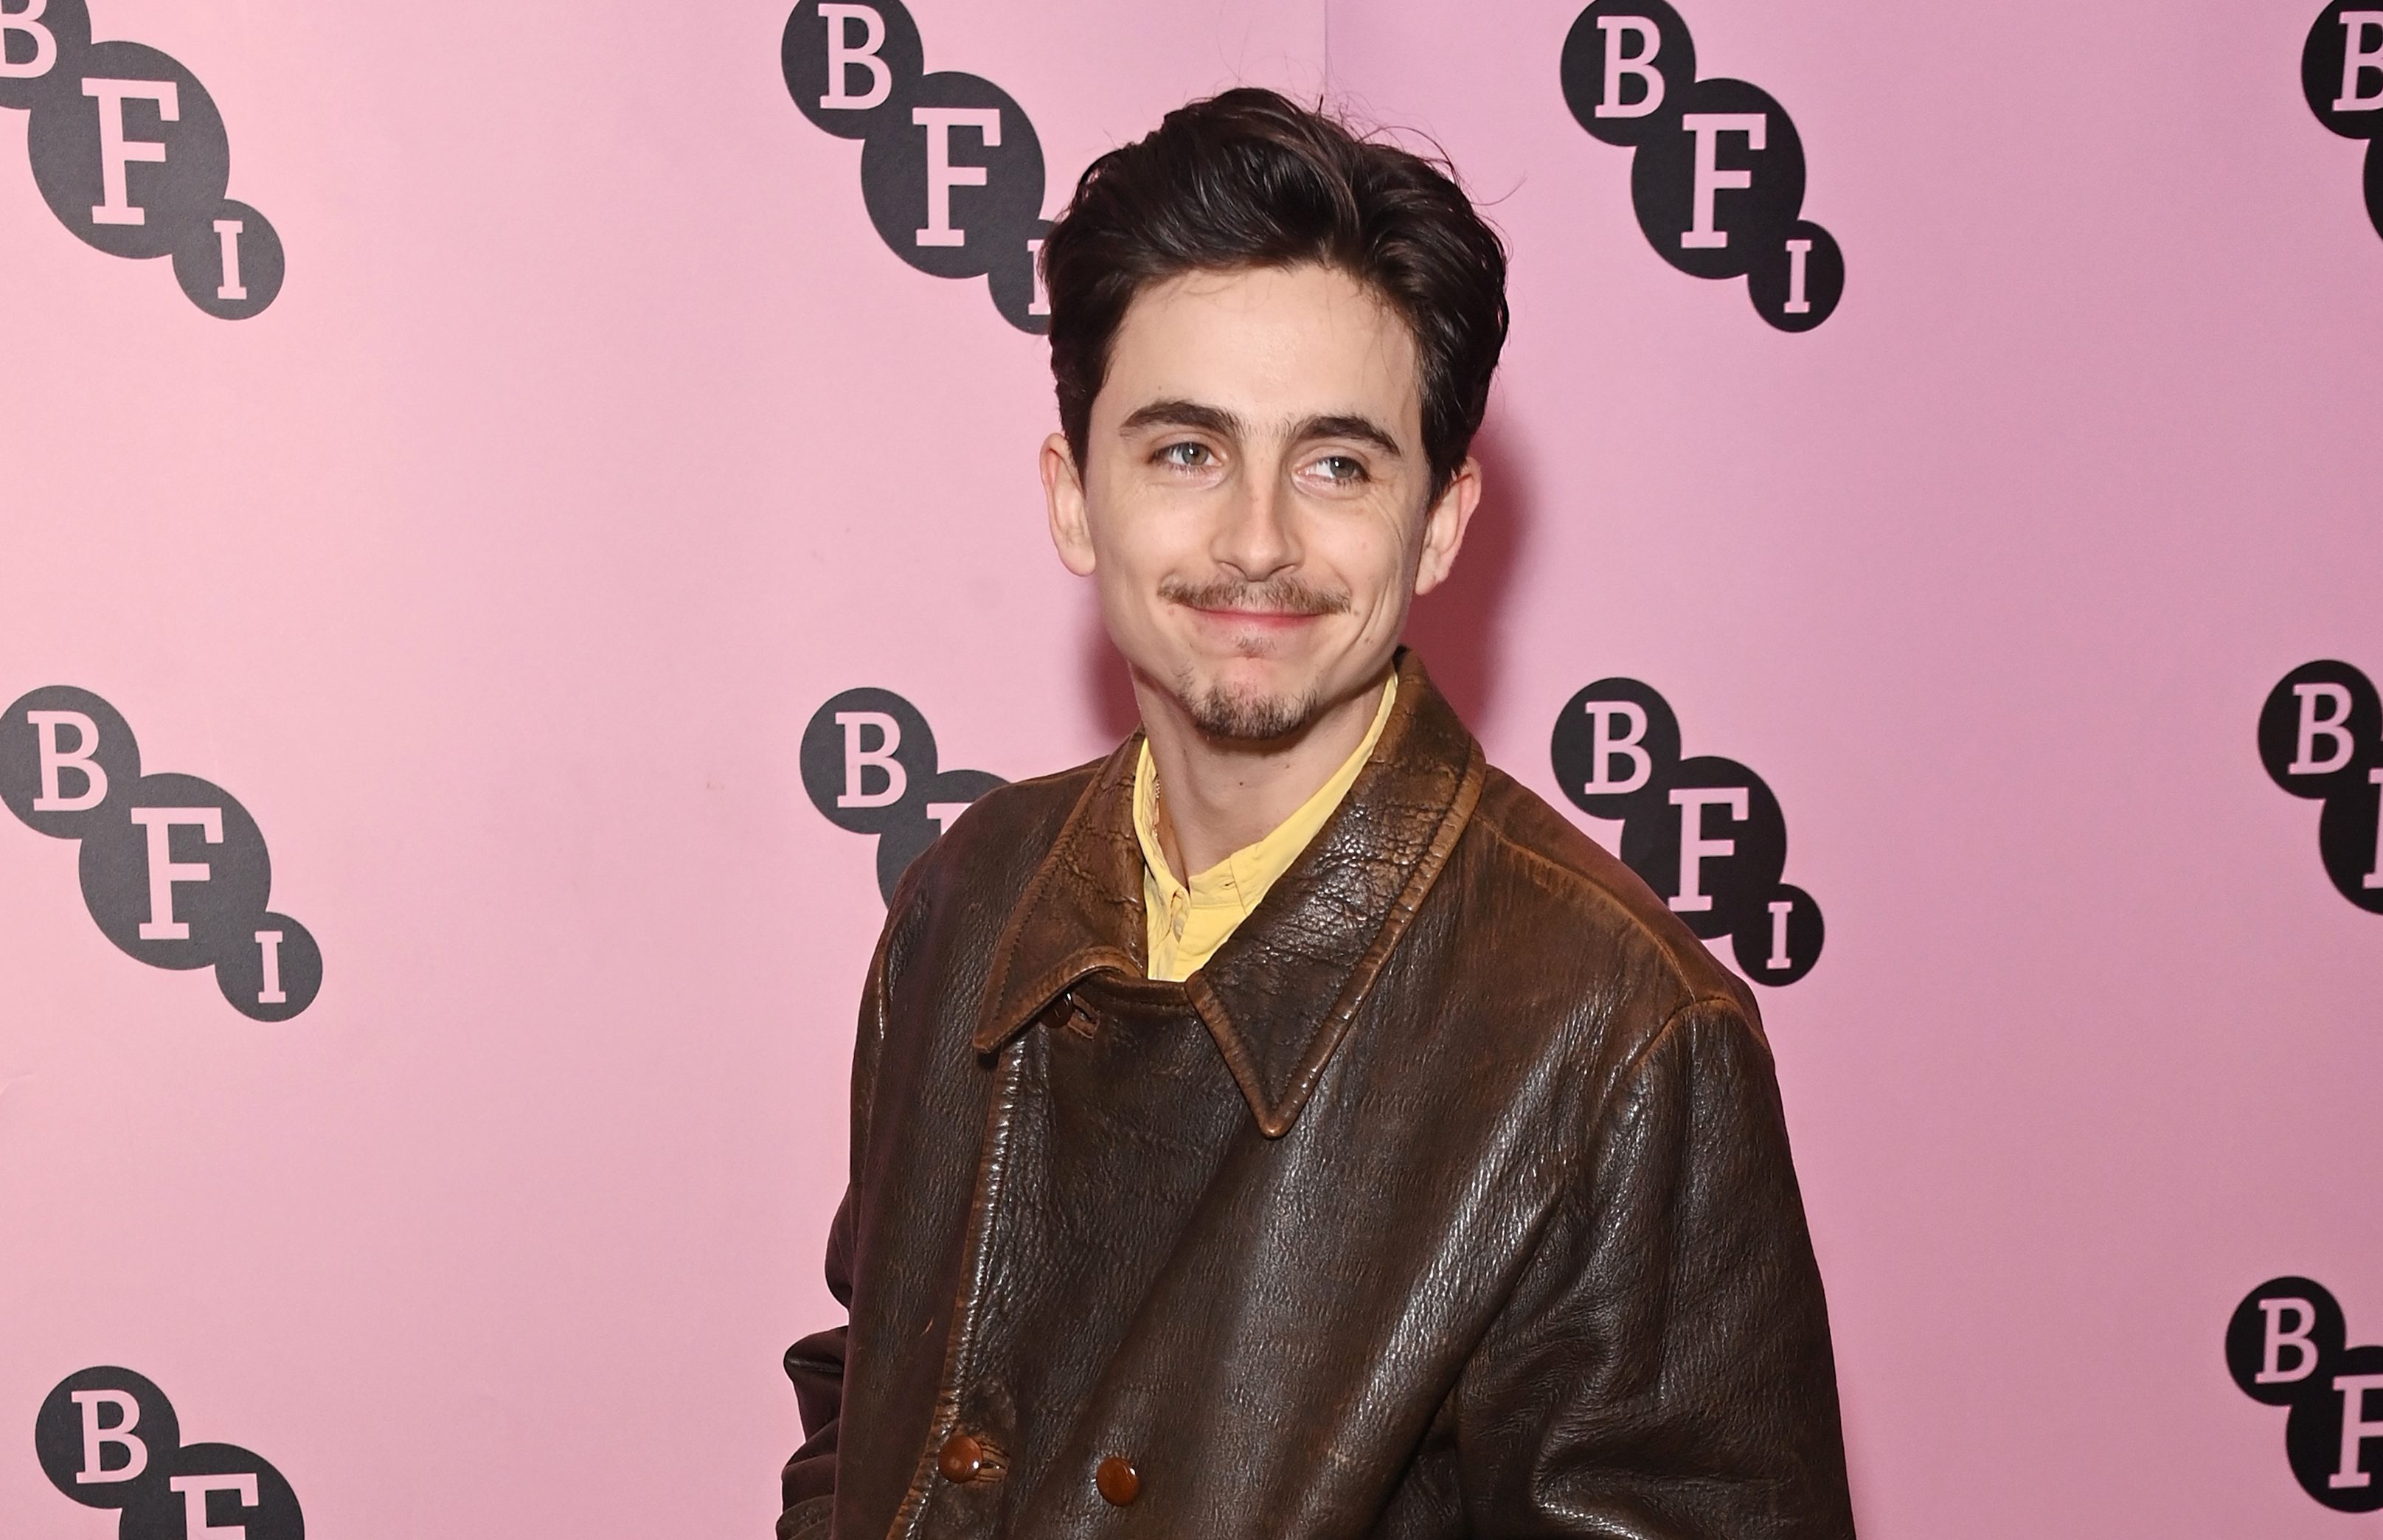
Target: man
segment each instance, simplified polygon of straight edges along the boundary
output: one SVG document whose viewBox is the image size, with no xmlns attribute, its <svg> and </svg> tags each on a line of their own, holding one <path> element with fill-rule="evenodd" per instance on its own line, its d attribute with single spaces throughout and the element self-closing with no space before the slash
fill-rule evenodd
<svg viewBox="0 0 2383 1540">
<path fill-rule="evenodd" d="M 1638 881 L 1483 757 L 1399 638 L 1411 601 L 1449 573 L 1481 490 L 1468 450 L 1506 330 L 1501 245 L 1439 169 L 1261 91 L 1240 90 L 1187 107 L 1090 169 L 1043 248 L 1061 427 L 1041 451 L 1053 538 L 1069 570 L 1090 578 L 1132 681 L 1144 728 L 1105 761 L 988 795 L 911 867 L 897 890 L 868 981 L 855 1060 L 851 1184 L 830 1240 L 828 1276 L 851 1322 L 788 1351 L 809 1439 L 786 1468 L 781 1536 L 1850 1536 L 1831 1344 L 1768 1055 L 1749 995 Z"/>
</svg>

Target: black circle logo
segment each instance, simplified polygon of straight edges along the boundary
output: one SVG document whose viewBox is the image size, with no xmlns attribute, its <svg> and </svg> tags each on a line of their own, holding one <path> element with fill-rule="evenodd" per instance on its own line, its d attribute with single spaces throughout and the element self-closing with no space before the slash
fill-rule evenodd
<svg viewBox="0 0 2383 1540">
<path fill-rule="evenodd" d="M 1682 760 L 1664 790 L 1673 815 L 1629 820 L 1623 837 L 1621 856 L 1700 939 L 1717 939 L 1744 928 L 1764 914 L 1763 905 L 1780 882 L 1786 854 L 1786 829 L 1777 799 L 1761 778 L 1745 765 L 1718 757 L 1695 757 Z"/>
<path fill-rule="evenodd" d="M 2323 8 L 2305 39 L 2301 64 L 2301 78 L 2305 102 L 2320 122 L 2332 132 L 2349 138 L 2373 140 L 2383 134 L 2383 9 L 2368 0 L 2335 0 Z"/>
<path fill-rule="evenodd" d="M 1735 760 L 1710 757 L 1683 758 L 1681 730 L 1674 711 L 1658 692 L 1637 680 L 1611 676 L 1575 692 L 1559 714 L 1550 741 L 1550 765 L 1565 797 L 1592 818 L 1621 822 L 1620 857 L 1698 938 L 1731 938 L 1732 955 L 1747 979 L 1773 987 L 1795 983 L 1810 971 L 1824 946 L 1826 929 L 1821 908 L 1807 891 L 1782 881 L 1787 848 L 1786 823 L 1775 795 L 1759 774 Z"/>
<path fill-rule="evenodd" d="M 175 243 L 171 254 L 174 272 L 184 293 L 203 311 L 220 319 L 243 319 L 260 313 L 278 296 L 285 272 L 285 260 L 278 233 L 263 214 L 243 203 L 225 199 L 209 216 L 188 227 Z"/>
<path fill-rule="evenodd" d="M 11 704 L 0 720 L 0 800 L 28 826 L 53 837 L 80 839 L 140 777 L 140 754 L 130 727 L 112 706 L 93 693 L 69 686 L 50 686 L 29 692 Z"/>
<path fill-rule="evenodd" d="M 1602 142 L 1631 148 L 1633 211 L 1648 241 L 1669 265 L 1706 279 L 1745 277 L 1757 314 L 1773 327 L 1792 334 L 1811 330 L 1829 319 L 1842 299 L 1846 279 L 1845 255 L 1830 231 L 1800 216 L 1808 175 L 1800 134 L 1784 107 L 1761 89 L 1738 79 L 1696 79 L 1697 55 L 1685 23 L 1664 0 L 1596 0 L 1576 18 L 1562 48 L 1558 73 L 1567 106 L 1584 129 Z"/>
<path fill-rule="evenodd" d="M 52 89 L 33 103 L 27 143 L 36 183 L 59 221 L 86 242 L 111 254 L 137 258 L 166 256 L 187 228 L 206 224 L 224 200 L 229 174 L 229 145 L 217 107 L 193 74 L 170 55 L 135 42 L 93 43 L 80 60 L 80 90 Z"/>
<path fill-rule="evenodd" d="M 1652 687 L 1627 678 L 1601 679 L 1575 693 L 1560 713 L 1550 744 L 1551 765 L 1567 798 L 1595 818 L 1618 820 L 1651 815 L 1664 804 L 1665 792 L 1681 758 L 1681 733 L 1673 709 Z"/>
<path fill-rule="evenodd" d="M 1045 168 L 1038 133 L 1019 104 L 991 80 L 958 71 L 924 72 L 922 45 L 916 24 L 899 0 L 803 0 L 791 12 L 781 41 L 781 69 L 790 93 L 806 118 L 833 135 L 862 140 L 861 176 L 864 205 L 881 239 L 906 265 L 939 277 L 985 277 L 996 311 L 1015 327 L 1038 335 L 1048 330 L 1048 307 L 1038 276 L 1039 251 L 1049 224 L 1042 217 Z"/>
<path fill-rule="evenodd" d="M 30 108 L 44 95 L 59 89 L 75 89 L 82 59 L 91 43 L 92 28 L 84 0 L 0 0 L 0 107 Z"/>
<path fill-rule="evenodd" d="M 2224 1353 L 2229 1375 L 2243 1393 L 2265 1405 L 2288 1408 L 2285 1436 L 2287 1462 L 2301 1488 L 2319 1504 L 2340 1512 L 2369 1512 L 2383 1509 L 2383 1346 L 2347 1346 L 2343 1314 L 2330 1291 L 2309 1278 L 2290 1275 L 2268 1280 L 2249 1293 L 2229 1318 Z"/>
<path fill-rule="evenodd" d="M 781 39 L 781 68 L 790 95 L 810 123 L 840 138 L 865 139 L 908 121 L 908 95 L 924 72 L 922 43 L 914 20 L 898 0 L 804 0 L 791 12 Z"/>
<path fill-rule="evenodd" d="M 989 273 L 1001 258 L 1024 249 L 1022 232 L 1040 222 L 1044 166 L 1038 137 L 1017 103 L 989 80 L 967 73 L 941 72 L 922 78 L 909 102 L 907 121 L 869 138 L 862 151 L 861 181 L 870 216 L 886 245 L 911 265 L 938 277 L 965 277 Z"/>
<path fill-rule="evenodd" d="M 179 1446 L 179 1429 L 174 1408 L 160 1388 L 145 1377 L 122 1367 L 100 1366 L 79 1371 L 59 1383 L 44 1399 L 36 1416 L 35 1448 L 42 1469 L 57 1489 L 78 1502 L 95 1508 L 122 1509 L 142 1489 L 163 1487 Z"/>
<path fill-rule="evenodd" d="M 122 714 L 91 691 L 53 685 L 20 696 L 0 718 L 0 798 L 25 824 L 47 835 L 80 841 L 79 877 L 86 906 L 110 942 L 142 962 L 173 970 L 213 967 L 226 1000 L 254 1020 L 281 1022 L 306 1010 L 321 987 L 322 956 L 315 937 L 297 919 L 267 911 L 272 867 L 263 836 L 247 810 L 225 790 L 195 776 L 142 773 L 140 751 Z"/>
<path fill-rule="evenodd" d="M 1799 332 L 1817 327 L 1833 314 L 1843 295 L 1846 276 L 1843 254 L 1834 236 L 1820 225 L 1798 219 L 1778 237 L 1756 249 L 1747 275 L 1749 299 L 1764 320 L 1781 331 Z"/>
<path fill-rule="evenodd" d="M 187 1540 L 191 1536 L 244 1534 L 251 1540 L 303 1540 L 304 1525 L 300 1504 L 289 1482 L 270 1462 L 244 1448 L 220 1443 L 181 1444 L 179 1419 L 162 1390 L 144 1376 L 119 1367 L 101 1365 L 70 1375 L 49 1392 L 36 1415 L 36 1453 L 43 1471 L 60 1492 L 84 1506 L 120 1509 L 119 1540 Z"/>
<path fill-rule="evenodd" d="M 242 1536 L 242 1540 L 303 1540 L 304 1523 L 298 1500 L 288 1481 L 271 1463 L 247 1449 L 228 1444 L 204 1443 L 179 1450 L 172 1473 L 163 1485 L 140 1491 L 126 1507 L 118 1528 L 119 1540 L 187 1540 L 200 1535 Z"/>
<path fill-rule="evenodd" d="M 875 867 L 882 898 L 889 903 L 904 870 L 972 804 L 1005 782 L 986 771 L 940 769 L 933 733 L 916 707 L 893 691 L 865 687 L 842 691 L 816 710 L 806 726 L 798 756 L 807 794 L 819 811 L 840 828 L 879 837 Z"/>
<path fill-rule="evenodd" d="M 1685 273 L 1711 279 L 1748 274 L 1760 253 L 1783 243 L 1801 207 L 1807 172 L 1800 138 L 1780 104 L 1756 86 L 1733 79 L 1698 80 L 1682 92 L 1677 131 L 1653 136 L 1639 147 L 1633 165 L 1633 202 L 1643 232 L 1661 256 Z"/>
<path fill-rule="evenodd" d="M 2369 912 L 2383 913 L 2383 705 L 2373 684 L 2360 670 L 2338 659 L 2321 659 L 2290 671 L 2270 692 L 2260 711 L 2256 744 L 2262 765 L 2277 785 L 2295 796 L 2322 800 L 2318 841 L 2322 865 L 2336 889 L 2353 905 Z"/>
<path fill-rule="evenodd" d="M 1567 34 L 1560 59 L 1560 80 L 1568 109 L 1586 130 L 1604 142 L 1631 148 L 1661 132 L 1675 130 L 1683 95 L 1695 80 L 1695 50 L 1686 24 L 1665 0 L 1598 0 L 1580 14 Z"/>
</svg>

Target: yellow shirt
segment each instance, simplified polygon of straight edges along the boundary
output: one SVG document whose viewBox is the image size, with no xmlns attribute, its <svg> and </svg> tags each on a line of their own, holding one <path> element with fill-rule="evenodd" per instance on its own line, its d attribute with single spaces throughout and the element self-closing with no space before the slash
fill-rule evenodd
<svg viewBox="0 0 2383 1540">
<path fill-rule="evenodd" d="M 1397 693 L 1395 671 L 1387 682 L 1372 725 L 1356 749 L 1323 785 L 1272 832 L 1192 878 L 1188 885 L 1177 880 L 1163 852 L 1157 826 L 1157 785 L 1154 762 L 1146 739 L 1141 749 L 1133 783 L 1133 818 L 1144 862 L 1144 893 L 1150 979 L 1180 981 L 1205 964 L 1315 837 L 1348 793 L 1384 730 Z"/>
</svg>

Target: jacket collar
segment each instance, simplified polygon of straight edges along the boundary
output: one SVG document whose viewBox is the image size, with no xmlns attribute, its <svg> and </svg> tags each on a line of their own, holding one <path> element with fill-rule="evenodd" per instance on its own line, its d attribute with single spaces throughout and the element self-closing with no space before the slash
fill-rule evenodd
<svg viewBox="0 0 2383 1540">
<path fill-rule="evenodd" d="M 1478 747 L 1413 653 L 1401 650 L 1399 696 L 1376 749 L 1342 803 L 1304 851 L 1208 963 L 1179 988 L 1207 1027 L 1265 1135 L 1278 1139 L 1291 1127 L 1358 1013 L 1389 955 L 1437 879 L 1479 798 L 1487 768 Z M 1131 784 L 1142 735 L 1137 732 L 1100 766 L 1012 913 L 995 947 L 974 1045 L 990 1053 L 1028 1025 L 1072 986 L 1096 974 L 1112 974 L 1142 992 L 1175 987 L 1147 983 L 1142 857 L 1131 822 Z"/>
</svg>

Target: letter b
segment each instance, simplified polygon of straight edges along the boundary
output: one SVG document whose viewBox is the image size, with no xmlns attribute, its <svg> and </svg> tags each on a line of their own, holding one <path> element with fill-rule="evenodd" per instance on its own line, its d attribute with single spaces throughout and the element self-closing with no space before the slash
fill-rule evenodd
<svg viewBox="0 0 2383 1540">
<path fill-rule="evenodd" d="M 2383 10 L 2367 9 L 2342 12 L 2339 18 L 2343 31 L 2343 58 L 2339 94 L 2330 105 L 2336 113 L 2372 112 L 2383 107 Z"/>
<path fill-rule="evenodd" d="M 106 797 L 109 782 L 105 771 L 93 758 L 101 732 L 96 722 L 85 712 L 62 710 L 26 712 L 26 719 L 37 731 L 40 792 L 31 804 L 35 811 L 77 812 L 95 807 Z M 73 795 L 66 795 L 61 784 L 63 773 L 69 770 L 80 777 L 81 789 Z M 61 747 L 59 731 L 69 727 L 77 735 L 77 743 L 71 751 Z"/>
<path fill-rule="evenodd" d="M 2355 746 L 2346 726 L 2352 700 L 2348 687 L 2337 683 L 2310 683 L 2292 686 L 2300 706 L 2295 756 L 2286 773 L 2295 776 L 2329 774 L 2348 765 Z M 2320 759 L 2316 745 L 2321 738 L 2327 745 Z"/>
<path fill-rule="evenodd" d="M 2317 1316 L 2313 1302 L 2297 1298 L 2260 1299 L 2257 1303 L 2266 1319 L 2261 1367 L 2254 1378 L 2254 1384 L 2288 1384 L 2306 1379 L 2317 1368 L 2318 1355 L 2310 1334 Z M 2290 1367 L 2284 1367 L 2283 1359 L 2287 1349 L 2294 1355 Z M 2292 1317 L 2290 1325 L 2284 1324 L 2287 1314 Z"/>
<path fill-rule="evenodd" d="M 839 807 L 883 807 L 899 802 L 908 787 L 906 769 L 894 756 L 902 740 L 900 722 L 890 713 L 872 711 L 836 712 L 834 720 L 844 732 L 844 788 L 835 800 Z M 873 791 L 866 788 L 871 770 L 883 775 L 883 784 Z M 878 736 L 874 746 L 867 746 L 864 739 L 872 729 Z"/>
<path fill-rule="evenodd" d="M 134 1396 L 126 1390 L 110 1388 L 75 1391 L 70 1396 L 81 1413 L 82 1462 L 74 1478 L 78 1484 L 129 1482 L 139 1477 L 148 1465 L 148 1448 L 132 1431 L 140 1423 L 140 1407 Z M 111 1447 L 124 1450 L 124 1460 L 111 1465 L 106 1453 Z M 103 1411 L 113 1409 L 113 1421 L 103 1421 Z"/>
<path fill-rule="evenodd" d="M 827 29 L 827 89 L 818 101 L 822 110 L 858 111 L 880 105 L 890 96 L 893 84 L 892 70 L 880 54 L 887 36 L 883 14 L 872 5 L 820 4 L 817 12 Z M 851 69 L 863 68 L 870 81 L 867 90 L 855 95 L 848 89 Z M 850 40 L 849 24 L 858 22 L 862 36 L 857 44 Z"/>
<path fill-rule="evenodd" d="M 1593 718 L 1590 775 L 1583 789 L 1588 795 L 1620 795 L 1637 791 L 1648 784 L 1652 775 L 1652 757 L 1642 744 L 1649 724 L 1645 708 L 1632 701 L 1588 701 L 1584 708 Z M 1625 776 L 1616 777 L 1610 773 L 1616 758 L 1625 760 L 1631 768 Z M 1628 722 L 1627 732 L 1617 735 L 1611 730 L 1616 720 Z"/>
<path fill-rule="evenodd" d="M 1604 92 L 1592 113 L 1599 118 L 1630 118 L 1649 116 L 1661 106 L 1665 92 L 1662 77 L 1651 66 L 1661 51 L 1661 33 L 1654 22 L 1644 17 L 1617 16 L 1598 18 L 1597 25 L 1604 34 Z M 1625 79 L 1638 81 L 1638 98 L 1634 102 L 1624 101 Z M 1637 40 L 1635 52 L 1624 52 L 1632 36 Z"/>
<path fill-rule="evenodd" d="M 85 0 L 0 0 L 0 107 L 28 109 L 60 92 L 71 92 L 91 43 L 91 25 Z"/>
<path fill-rule="evenodd" d="M 781 68 L 791 98 L 810 123 L 839 138 L 862 139 L 908 118 L 900 110 L 923 74 L 923 53 L 916 24 L 899 0 L 802 0 L 790 13 L 781 43 Z"/>
<path fill-rule="evenodd" d="M 0 0 L 0 80 L 39 79 L 47 75 L 56 64 L 59 51 L 56 32 L 41 19 L 47 14 L 49 0 L 27 0 L 13 10 Z M 19 38 L 30 42 L 30 55 L 22 60 L 11 57 L 19 49 Z"/>
</svg>

